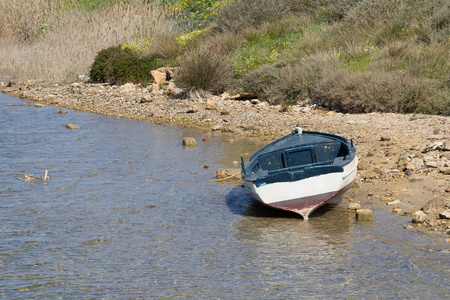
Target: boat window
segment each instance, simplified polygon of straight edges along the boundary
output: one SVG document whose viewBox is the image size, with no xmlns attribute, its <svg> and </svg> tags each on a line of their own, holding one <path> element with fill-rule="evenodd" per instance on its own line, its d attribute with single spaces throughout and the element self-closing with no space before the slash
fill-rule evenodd
<svg viewBox="0 0 450 300">
<path fill-rule="evenodd" d="M 311 153 L 311 149 L 307 148 L 309 149 L 295 150 L 287 152 L 286 153 L 286 159 L 287 167 L 293 167 L 311 164 L 313 163 L 313 158 Z"/>
<path fill-rule="evenodd" d="M 268 153 L 259 157 L 259 163 L 261 167 L 261 169 L 269 171 L 275 170 L 283 168 L 283 165 L 280 152 L 271 152 L 273 153 Z"/>
<path fill-rule="evenodd" d="M 320 162 L 333 161 L 338 155 L 340 149 L 341 143 L 328 143 L 326 144 L 321 144 L 314 146 L 315 150 L 316 158 L 317 162 Z"/>
</svg>

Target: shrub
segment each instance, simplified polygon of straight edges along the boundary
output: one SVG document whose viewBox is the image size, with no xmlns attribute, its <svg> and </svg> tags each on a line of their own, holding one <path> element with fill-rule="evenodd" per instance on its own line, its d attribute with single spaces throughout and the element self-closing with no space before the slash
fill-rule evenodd
<svg viewBox="0 0 450 300">
<path fill-rule="evenodd" d="M 124 48 L 121 45 L 101 50 L 97 55 L 91 67 L 89 75 L 94 82 L 107 82 L 120 84 L 124 84 L 128 82 L 139 83 L 143 85 L 147 85 L 151 79 L 151 70 L 161 67 L 164 63 L 149 56 L 140 57 L 134 52 L 128 48 Z"/>
<path fill-rule="evenodd" d="M 421 88 L 419 87 L 411 89 L 404 97 L 400 111 L 402 113 L 416 113 L 433 114 L 450 116 L 450 88 L 443 86 L 439 88 L 435 89 L 428 86 L 424 87 Z"/>
<path fill-rule="evenodd" d="M 245 92 L 254 93 L 262 100 L 268 101 L 272 96 L 270 92 L 270 87 L 274 86 L 276 82 L 278 73 L 281 71 L 272 65 L 264 65 L 257 69 L 249 72 L 244 75 L 241 80 L 242 90 Z"/>
<path fill-rule="evenodd" d="M 223 48 L 219 45 L 210 44 L 206 44 L 201 47 L 186 54 L 181 58 L 180 67 L 175 78 L 175 82 L 179 87 L 193 91 L 202 92 L 202 91 L 215 93 L 216 94 L 224 91 L 233 78 L 234 70 L 223 52 Z"/>
<path fill-rule="evenodd" d="M 244 91 L 256 93 L 258 97 L 272 104 L 295 104 L 309 97 L 313 97 L 318 84 L 326 71 L 328 67 L 328 63 L 314 60 L 305 62 L 301 61 L 292 61 L 285 63 L 281 63 L 273 65 L 266 65 L 259 68 L 244 75 L 242 79 L 242 87 Z"/>
<path fill-rule="evenodd" d="M 174 33 L 158 32 L 153 34 L 153 41 L 150 48 L 149 56 L 153 56 L 157 58 L 162 60 L 169 59 L 176 59 L 180 53 L 181 47 L 177 41 Z"/>
<path fill-rule="evenodd" d="M 310 59 L 305 61 L 293 61 L 271 65 L 265 65 L 244 75 L 241 82 L 243 91 L 256 93 L 258 97 L 272 104 L 291 105 L 309 98 L 312 102 L 324 105 L 331 109 L 349 113 L 367 113 L 376 111 L 381 112 L 422 113 L 450 115 L 450 96 L 448 82 L 439 84 L 439 81 L 411 76 L 405 73 L 355 73 L 351 69 L 343 68 L 337 60 Z"/>
<path fill-rule="evenodd" d="M 123 57 L 131 56 L 132 52 L 130 49 L 124 48 L 120 45 L 102 49 L 96 56 L 94 61 L 90 69 L 89 75 L 91 79 L 95 82 L 102 82 L 100 83 L 109 82 L 114 82 L 112 74 L 112 67 L 116 61 Z"/>
<path fill-rule="evenodd" d="M 123 56 L 113 63 L 111 73 L 113 79 L 116 83 L 121 85 L 130 82 L 135 83 L 139 83 L 144 86 L 147 86 L 150 81 L 152 80 L 151 71 L 160 67 L 164 64 L 150 57 L 145 57 L 141 58 L 134 56 Z"/>
<path fill-rule="evenodd" d="M 438 88 L 438 82 L 425 78 L 419 78 L 410 76 L 406 74 L 391 74 L 387 73 L 369 74 L 359 74 L 353 73 L 347 70 L 342 70 L 324 78 L 318 91 L 321 91 L 315 95 L 315 101 L 319 101 L 325 104 L 332 109 L 353 113 L 367 113 L 376 111 L 381 112 L 412 113 L 427 113 L 448 115 L 450 112 L 450 99 L 448 93 L 449 89 L 444 87 Z"/>
</svg>

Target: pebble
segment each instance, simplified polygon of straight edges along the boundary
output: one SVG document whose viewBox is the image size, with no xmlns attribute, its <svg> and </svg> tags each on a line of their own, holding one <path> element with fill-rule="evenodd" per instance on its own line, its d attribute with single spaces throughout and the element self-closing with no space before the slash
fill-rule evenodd
<svg viewBox="0 0 450 300">
<path fill-rule="evenodd" d="M 387 202 L 386 205 L 393 205 L 398 204 L 401 202 L 398 200 L 393 200 L 395 201 Z"/>
<path fill-rule="evenodd" d="M 351 210 L 357 210 L 361 208 L 361 205 L 358 203 L 356 203 L 352 202 L 348 204 L 348 209 Z"/>
<path fill-rule="evenodd" d="M 395 209 L 394 207 L 392 211 L 394 214 L 398 214 L 403 210 L 401 208 L 397 207 Z"/>
</svg>

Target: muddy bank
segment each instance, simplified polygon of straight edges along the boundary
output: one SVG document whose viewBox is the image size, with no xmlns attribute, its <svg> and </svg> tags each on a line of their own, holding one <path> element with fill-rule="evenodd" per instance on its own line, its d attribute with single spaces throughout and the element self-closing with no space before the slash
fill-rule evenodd
<svg viewBox="0 0 450 300">
<path fill-rule="evenodd" d="M 447 232 L 450 224 L 447 219 L 439 219 L 439 214 L 447 209 L 450 201 L 450 117 L 411 114 L 407 115 L 387 113 L 353 114 L 345 114 L 329 111 L 325 108 L 305 104 L 291 107 L 285 112 L 281 106 L 271 106 L 256 99 L 226 94 L 205 99 L 179 99 L 174 96 L 172 91 L 155 87 L 145 88 L 131 84 L 116 86 L 101 84 L 76 83 L 64 85 L 47 85 L 34 82 L 19 84 L 1 85 L 1 92 L 44 105 L 51 105 L 111 116 L 194 127 L 222 132 L 231 136 L 245 136 L 268 142 L 289 133 L 297 123 L 305 130 L 325 131 L 341 135 L 353 140 L 357 148 L 360 161 L 357 180 L 353 188 L 343 196 L 350 201 L 360 203 L 362 207 L 380 206 L 401 215 L 411 216 L 413 212 L 423 209 L 429 221 L 418 226 L 426 227 L 430 225 L 439 232 Z"/>
</svg>

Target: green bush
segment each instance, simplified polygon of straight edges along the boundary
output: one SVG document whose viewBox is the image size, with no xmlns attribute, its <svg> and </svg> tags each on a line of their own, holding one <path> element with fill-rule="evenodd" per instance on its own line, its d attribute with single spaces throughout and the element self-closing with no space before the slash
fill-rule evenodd
<svg viewBox="0 0 450 300">
<path fill-rule="evenodd" d="M 121 85 L 130 82 L 135 83 L 139 83 L 144 86 L 147 86 L 150 81 L 152 80 L 151 71 L 158 68 L 162 66 L 161 62 L 157 61 L 150 57 L 145 57 L 141 58 L 134 56 L 125 56 L 120 58 L 113 64 L 112 69 L 112 77 L 116 83 Z"/>
<path fill-rule="evenodd" d="M 140 57 L 134 52 L 128 48 L 125 48 L 120 45 L 101 50 L 97 55 L 91 67 L 89 74 L 91 81 L 103 83 L 107 82 L 110 83 L 124 84 L 128 82 L 140 83 L 146 87 L 151 79 L 151 71 L 164 65 L 164 61 L 160 61 L 148 56 L 144 57 Z"/>
<path fill-rule="evenodd" d="M 110 82 L 114 81 L 112 75 L 112 67 L 115 61 L 116 61 L 122 57 L 132 55 L 131 50 L 126 49 L 122 49 L 121 45 L 105 48 L 98 52 L 90 69 L 89 75 L 92 81 L 101 83 Z"/>
</svg>

